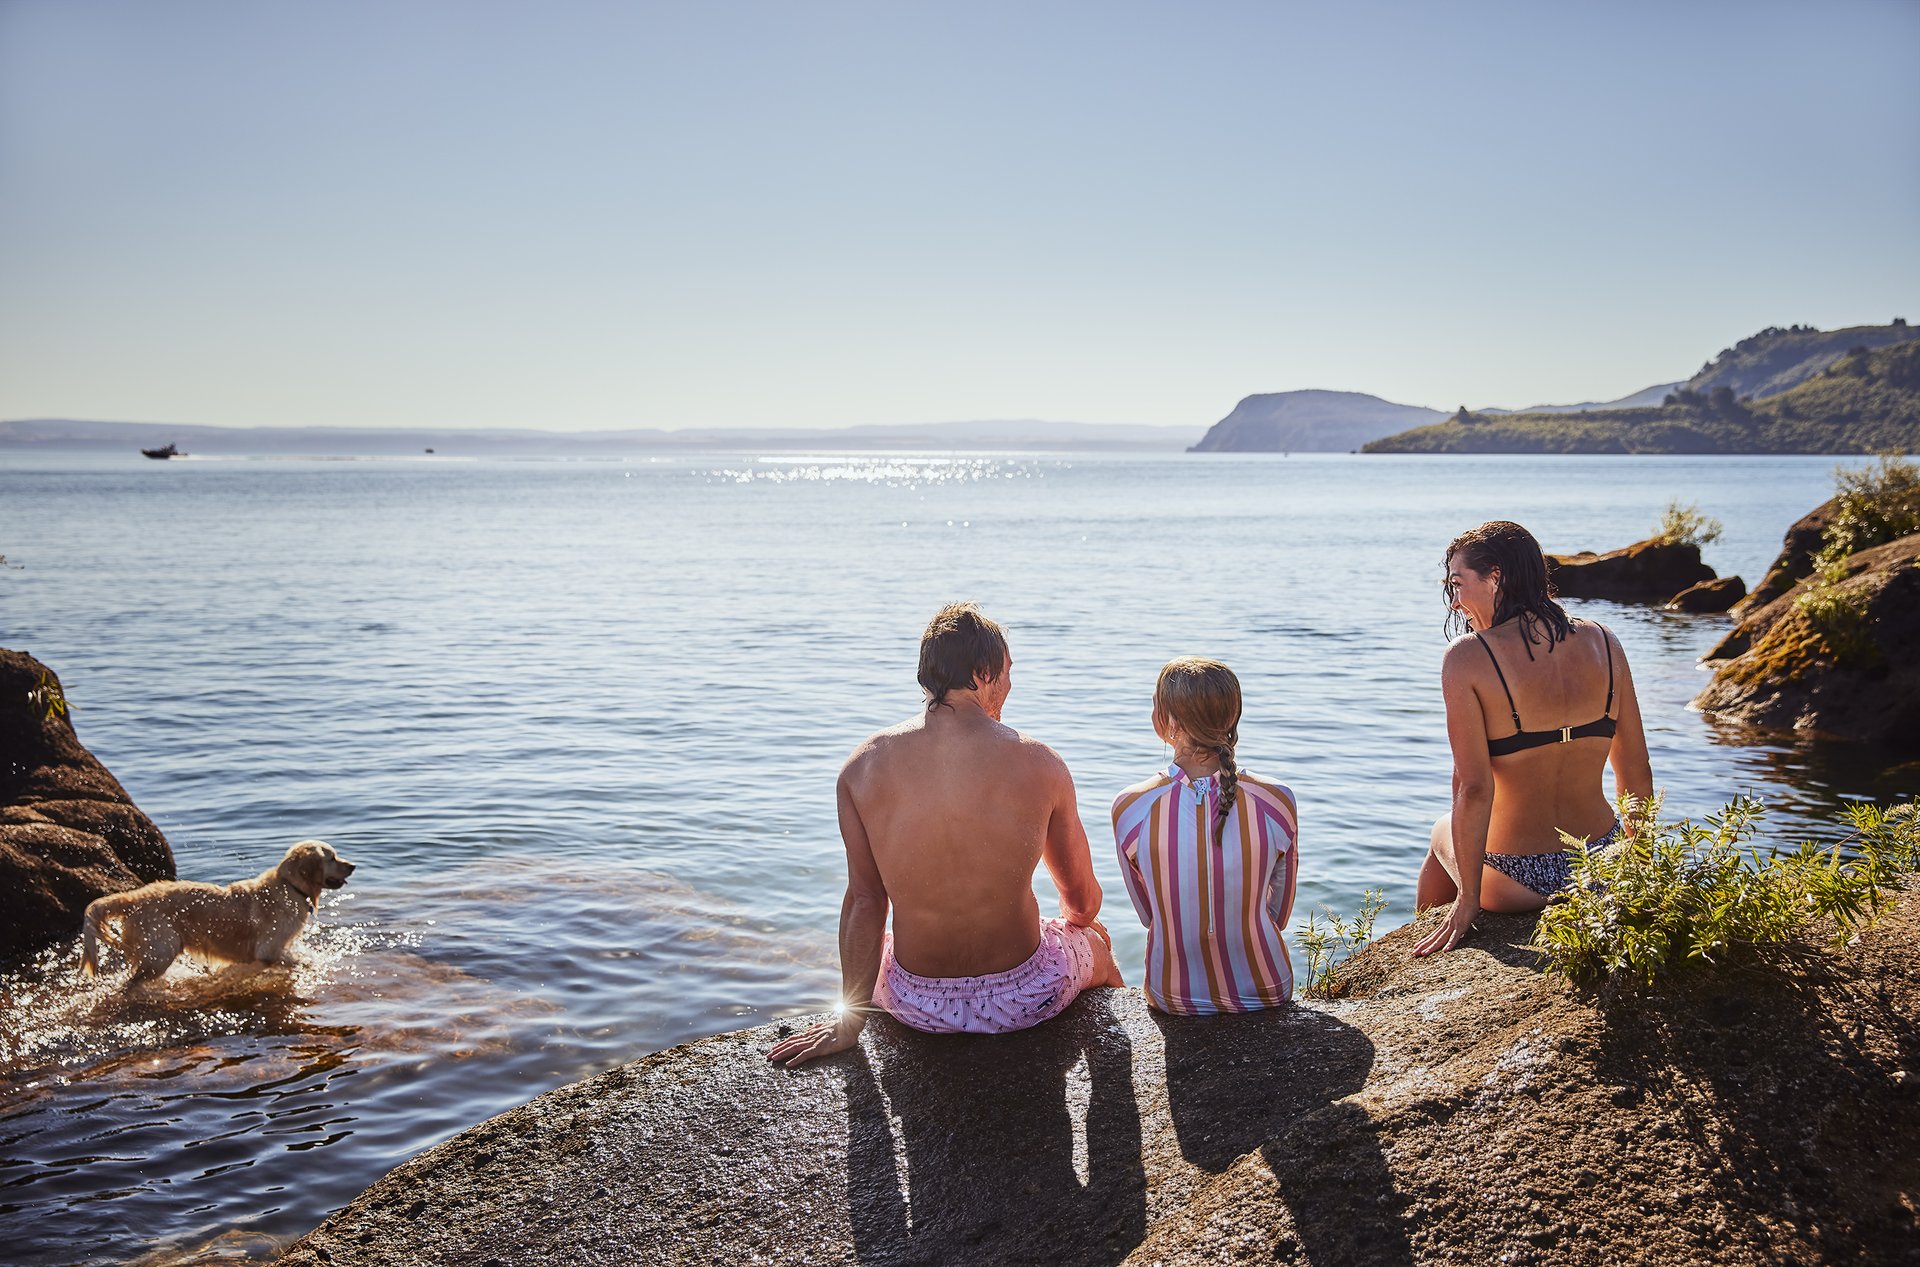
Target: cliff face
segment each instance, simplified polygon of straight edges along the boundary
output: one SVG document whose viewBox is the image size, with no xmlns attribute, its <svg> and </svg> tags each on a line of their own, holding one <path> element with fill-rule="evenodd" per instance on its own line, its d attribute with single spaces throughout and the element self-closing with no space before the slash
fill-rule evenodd
<svg viewBox="0 0 1920 1267">
<path fill-rule="evenodd" d="M 1150 1013 L 1135 990 L 1097 990 L 1039 1030 L 1007 1037 L 928 1037 L 876 1020 L 858 1050 L 790 1073 L 766 1064 L 777 1027 L 742 1031 L 656 1054 L 538 1098 L 404 1164 L 287 1252 L 283 1264 L 738 1262 L 1178 1264 L 1241 1260 L 1326 1264 L 1912 1262 L 1920 1231 L 1920 891 L 1909 890 L 1857 943 L 1791 977 L 1731 969 L 1640 1004 L 1601 1005 L 1542 975 L 1524 944 L 1532 918 L 1485 916 L 1464 948 L 1435 960 L 1410 959 L 1422 923 L 1391 933 L 1348 964 L 1352 998 L 1239 1017 L 1180 1019 Z"/>
<path fill-rule="evenodd" d="M 1227 417 L 1216 423 L 1190 452 L 1264 452 L 1315 451 L 1349 452 L 1370 441 L 1410 428 L 1440 420 L 1441 411 L 1392 403 L 1363 393 L 1310 390 L 1251 395 L 1243 399 Z"/>
</svg>

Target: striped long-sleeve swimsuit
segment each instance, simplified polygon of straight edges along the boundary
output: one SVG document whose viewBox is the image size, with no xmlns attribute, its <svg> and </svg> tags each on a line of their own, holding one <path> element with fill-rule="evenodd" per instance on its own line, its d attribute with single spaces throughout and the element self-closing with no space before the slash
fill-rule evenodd
<svg viewBox="0 0 1920 1267">
<path fill-rule="evenodd" d="M 1113 803 L 1113 824 L 1122 873 L 1137 914 L 1148 929 L 1145 991 L 1151 1005 L 1166 1012 L 1188 1014 L 1250 1011 L 1283 1003 L 1293 994 L 1293 975 L 1283 935 L 1294 900 L 1298 873 L 1296 799 L 1287 787 L 1241 771 L 1236 796 L 1216 844 L 1213 823 L 1219 777 L 1192 780 L 1175 763 L 1165 773 L 1125 791 Z"/>
</svg>

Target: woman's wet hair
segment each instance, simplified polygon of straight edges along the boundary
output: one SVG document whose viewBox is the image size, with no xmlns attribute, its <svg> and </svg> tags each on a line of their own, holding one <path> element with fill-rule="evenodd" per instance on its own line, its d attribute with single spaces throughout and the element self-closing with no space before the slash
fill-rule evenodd
<svg viewBox="0 0 1920 1267">
<path fill-rule="evenodd" d="M 930 695 L 928 707 L 949 706 L 946 697 L 951 690 L 972 690 L 978 681 L 992 680 L 1005 671 L 1009 656 L 1003 629 L 970 602 L 949 603 L 934 615 L 920 640 L 918 682 Z"/>
<path fill-rule="evenodd" d="M 1465 567 L 1484 577 L 1498 571 L 1493 624 L 1498 625 L 1517 616 L 1530 659 L 1537 633 L 1544 634 L 1548 648 L 1572 633 L 1571 621 L 1557 601 L 1557 593 L 1538 542 L 1523 526 L 1509 521 L 1490 521 L 1456 537 L 1447 547 L 1442 560 L 1444 588 L 1451 565 Z M 1461 611 L 1451 610 L 1448 623 L 1449 633 L 1456 635 L 1473 627 Z"/>
<path fill-rule="evenodd" d="M 1183 657 L 1167 663 L 1160 672 L 1154 692 L 1155 719 L 1176 724 L 1192 744 L 1216 754 L 1221 766 L 1221 787 L 1215 811 L 1213 827 L 1215 844 L 1219 843 L 1228 813 L 1236 799 L 1238 775 L 1235 753 L 1242 710 L 1242 691 L 1235 673 L 1221 661 L 1197 657 Z"/>
</svg>

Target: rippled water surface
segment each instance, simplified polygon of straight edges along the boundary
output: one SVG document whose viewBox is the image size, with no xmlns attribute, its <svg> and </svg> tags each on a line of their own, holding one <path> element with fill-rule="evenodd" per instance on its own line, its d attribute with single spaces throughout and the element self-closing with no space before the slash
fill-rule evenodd
<svg viewBox="0 0 1920 1267">
<path fill-rule="evenodd" d="M 1242 762 L 1297 789 L 1303 826 L 1301 916 L 1322 902 L 1346 911 L 1377 884 L 1405 917 L 1428 823 L 1444 809 L 1448 770 L 1439 698 L 1438 550 L 1457 531 L 1489 517 L 1519 518 L 1551 549 L 1609 548 L 1645 536 L 1669 497 L 1695 501 L 1727 525 L 1708 562 L 1757 580 L 1791 522 L 1829 494 L 1828 458 L 1043 457 L 729 454 L 622 463 L 143 461 L 138 458 L 0 455 L 0 549 L 21 568 L 0 573 L 0 644 L 33 652 L 64 678 L 79 734 L 171 839 L 183 877 L 228 881 L 263 870 L 296 838 L 323 837 L 360 865 L 347 889 L 328 896 L 293 968 L 176 972 L 144 999 L 77 983 L 71 947 L 0 979 L 0 1244 L 20 1263 L 257 1256 L 308 1229 L 400 1160 L 540 1091 L 675 1041 L 822 1007 L 838 989 L 832 932 L 843 878 L 832 778 L 853 742 L 917 708 L 913 649 L 924 618 L 941 600 L 972 596 L 1008 625 L 1016 664 L 1007 720 L 1056 745 L 1074 769 L 1124 966 L 1143 955 L 1104 828 L 1112 794 L 1165 762 L 1146 719 L 1153 673 L 1172 654 L 1213 654 L 1235 665 L 1248 692 Z M 1619 632 L 1638 678 L 1656 776 L 1673 814 L 1702 815 L 1743 789 L 1766 797 L 1779 835 L 1812 834 L 1845 797 L 1912 795 L 1920 773 L 1713 724 L 1685 708 L 1724 619 L 1592 602 L 1572 606 Z"/>
</svg>

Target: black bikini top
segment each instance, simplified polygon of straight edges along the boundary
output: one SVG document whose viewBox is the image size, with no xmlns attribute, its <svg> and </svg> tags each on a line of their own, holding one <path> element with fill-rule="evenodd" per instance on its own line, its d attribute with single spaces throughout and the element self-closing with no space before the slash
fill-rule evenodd
<svg viewBox="0 0 1920 1267">
<path fill-rule="evenodd" d="M 1607 656 L 1608 674 L 1608 692 L 1603 717 L 1589 723 L 1552 730 L 1528 731 L 1523 728 L 1509 687 L 1491 648 L 1478 632 L 1474 635 L 1486 651 L 1493 664 L 1507 698 L 1517 733 L 1487 742 L 1490 756 L 1501 756 L 1533 748 L 1590 737 L 1612 738 L 1616 732 L 1616 721 L 1611 716 L 1614 692 L 1614 676 L 1611 658 L 1611 641 L 1603 627 L 1594 625 L 1601 633 Z"/>
</svg>

